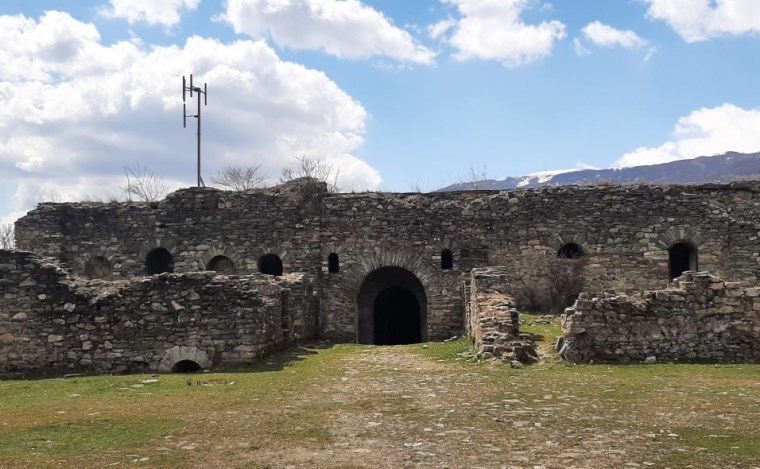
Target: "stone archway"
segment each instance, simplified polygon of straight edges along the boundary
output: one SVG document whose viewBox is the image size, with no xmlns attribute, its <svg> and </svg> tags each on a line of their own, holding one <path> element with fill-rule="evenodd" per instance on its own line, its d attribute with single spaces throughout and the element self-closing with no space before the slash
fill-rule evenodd
<svg viewBox="0 0 760 469">
<path fill-rule="evenodd" d="M 378 268 L 366 276 L 357 293 L 357 322 L 358 342 L 365 344 L 389 345 L 417 343 L 427 340 L 427 295 L 421 282 L 412 272 L 400 267 L 387 266 Z"/>
</svg>

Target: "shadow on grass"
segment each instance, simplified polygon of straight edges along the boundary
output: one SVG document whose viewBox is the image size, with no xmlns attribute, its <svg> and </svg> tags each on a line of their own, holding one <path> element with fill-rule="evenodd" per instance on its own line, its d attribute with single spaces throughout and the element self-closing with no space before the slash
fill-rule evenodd
<svg viewBox="0 0 760 469">
<path fill-rule="evenodd" d="M 235 373 L 270 372 L 279 371 L 305 360 L 310 356 L 318 354 L 320 350 L 326 350 L 334 347 L 335 343 L 323 342 L 307 344 L 301 344 L 285 349 L 277 351 L 248 363 L 236 363 L 224 364 L 205 370 L 186 372 L 160 373 L 164 375 L 171 374 L 180 376 L 197 377 L 212 373 Z M 102 376 L 106 374 L 96 374 L 86 371 L 66 369 L 53 369 L 51 370 L 38 370 L 19 372 L 17 377 L 13 377 L 7 381 L 34 381 L 52 379 L 72 379 L 95 376 Z M 158 373 L 154 370 L 145 368 L 132 370 L 122 373 L 116 374 L 116 376 L 126 376 Z"/>
<path fill-rule="evenodd" d="M 258 359 L 248 364 L 227 364 L 216 367 L 209 371 L 213 373 L 242 373 L 271 372 L 280 371 L 319 353 L 320 350 L 324 350 L 331 349 L 336 344 L 327 342 L 319 342 L 317 343 L 298 345 L 272 354 Z M 205 372 L 198 372 L 190 375 L 200 375 L 205 374 Z"/>
</svg>

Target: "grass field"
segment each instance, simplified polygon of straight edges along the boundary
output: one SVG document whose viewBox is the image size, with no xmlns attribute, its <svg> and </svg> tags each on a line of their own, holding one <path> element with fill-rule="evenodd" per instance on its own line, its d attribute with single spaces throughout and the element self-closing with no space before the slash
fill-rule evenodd
<svg viewBox="0 0 760 469">
<path fill-rule="evenodd" d="M 91 377 L 52 380 L 0 382 L 0 467 L 431 467 L 760 467 L 760 365 L 689 365 L 577 366 L 558 361 L 548 348 L 559 329 L 539 318 L 527 317 L 525 329 L 541 337 L 545 361 L 522 369 L 466 360 L 457 355 L 469 346 L 467 340 L 393 347 L 342 345 L 307 348 L 281 354 L 246 370 L 186 375 Z"/>
</svg>

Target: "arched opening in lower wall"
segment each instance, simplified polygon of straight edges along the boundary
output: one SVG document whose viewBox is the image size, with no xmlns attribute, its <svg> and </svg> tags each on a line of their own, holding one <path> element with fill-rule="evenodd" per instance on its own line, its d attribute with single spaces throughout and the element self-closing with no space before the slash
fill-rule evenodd
<svg viewBox="0 0 760 469">
<path fill-rule="evenodd" d="M 187 360 L 181 360 L 176 363 L 172 366 L 171 373 L 192 373 L 196 372 L 201 371 L 202 367 L 195 361 L 185 359 Z"/>
<path fill-rule="evenodd" d="M 219 255 L 212 258 L 208 263 L 205 269 L 209 271 L 214 271 L 220 274 L 224 274 L 231 275 L 236 273 L 236 269 L 231 259 L 223 255 Z"/>
<path fill-rule="evenodd" d="M 259 258 L 258 263 L 258 269 L 260 273 L 265 274 L 276 276 L 283 276 L 283 264 L 281 259 L 277 255 L 273 254 L 265 254 Z"/>
<path fill-rule="evenodd" d="M 427 298 L 424 287 L 420 281 L 411 271 L 398 267 L 382 267 L 368 274 L 357 292 L 357 318 L 358 342 L 365 344 L 391 345 L 417 343 L 427 340 Z"/>
<path fill-rule="evenodd" d="M 152 275 L 169 272 L 173 272 L 174 267 L 173 256 L 167 249 L 160 247 L 150 251 L 146 257 L 145 262 L 145 268 L 148 275 Z"/>
<path fill-rule="evenodd" d="M 691 270 L 695 271 L 698 270 L 698 261 L 697 250 L 695 246 L 689 242 L 685 241 L 679 241 L 674 244 L 668 249 L 669 259 L 670 280 L 681 276 L 683 272 Z"/>
</svg>

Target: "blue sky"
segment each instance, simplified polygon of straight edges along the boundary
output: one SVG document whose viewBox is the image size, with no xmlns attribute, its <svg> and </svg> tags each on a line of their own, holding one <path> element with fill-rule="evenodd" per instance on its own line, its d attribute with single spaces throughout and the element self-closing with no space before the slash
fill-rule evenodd
<svg viewBox="0 0 760 469">
<path fill-rule="evenodd" d="M 548 170 L 649 164 L 731 151 L 760 151 L 760 2 L 753 0 L 240 0 L 101 0 L 69 2 L 4 0 L 0 8 L 0 184 L 0 220 L 10 221 L 46 198 L 57 200 L 120 196 L 124 165 L 141 163 L 163 177 L 172 188 L 194 184 L 194 130 L 181 128 L 181 75 L 192 73 L 209 84 L 209 106 L 204 109 L 204 180 L 229 164 L 259 164 L 272 181 L 299 155 L 317 156 L 340 168 L 340 184 L 348 189 L 406 191 L 417 185 L 429 191 L 466 177 L 472 167 L 494 179 Z"/>
</svg>

